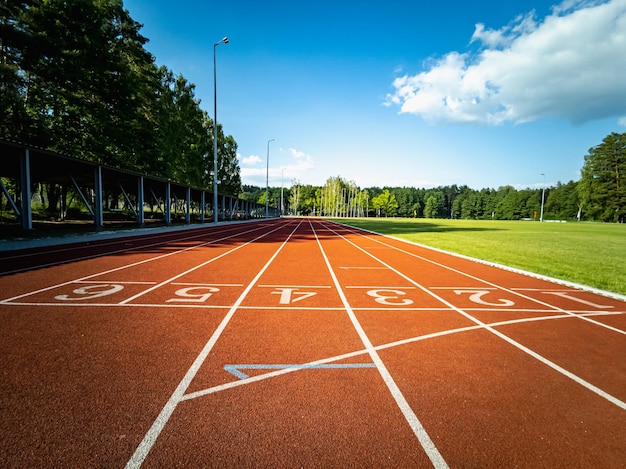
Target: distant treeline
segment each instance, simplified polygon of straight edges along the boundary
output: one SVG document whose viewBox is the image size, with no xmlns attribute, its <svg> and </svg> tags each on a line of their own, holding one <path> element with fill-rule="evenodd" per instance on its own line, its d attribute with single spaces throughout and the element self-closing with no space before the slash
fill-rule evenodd
<svg viewBox="0 0 626 469">
<path fill-rule="evenodd" d="M 505 186 L 498 189 L 487 189 L 477 190 L 464 186 L 443 186 L 429 189 L 405 187 L 373 187 L 361 189 L 339 177 L 330 179 L 324 186 L 298 185 L 283 189 L 284 212 L 303 215 L 344 216 L 364 216 L 436 218 L 490 219 L 509 220 L 528 218 L 540 219 L 542 189 L 531 189 L 517 190 L 511 186 Z M 571 182 L 547 188 L 544 194 L 544 218 L 565 219 L 569 220 L 577 218 L 578 212 L 576 182 Z M 243 199 L 265 204 L 265 188 L 244 185 Z M 281 188 L 270 187 L 270 204 L 280 207 Z M 324 193 L 331 194 L 328 203 L 324 203 Z M 339 185 L 340 191 L 332 190 L 335 184 Z"/>
<path fill-rule="evenodd" d="M 601 144 L 590 149 L 585 158 L 580 180 L 543 188 L 529 189 L 516 189 L 511 186 L 504 186 L 497 189 L 476 189 L 455 185 L 424 189 L 405 187 L 373 187 L 361 189 L 353 182 L 337 177 L 330 177 L 323 186 L 302 185 L 295 182 L 290 189 L 270 188 L 269 194 L 270 204 L 280 208 L 280 200 L 285 213 L 328 216 L 366 216 L 513 220 L 526 219 L 563 220 L 591 220 L 623 223 L 626 219 L 626 134 L 612 133 L 605 138 Z M 265 204 L 265 189 L 253 186 L 244 186 L 243 198 Z"/>
</svg>

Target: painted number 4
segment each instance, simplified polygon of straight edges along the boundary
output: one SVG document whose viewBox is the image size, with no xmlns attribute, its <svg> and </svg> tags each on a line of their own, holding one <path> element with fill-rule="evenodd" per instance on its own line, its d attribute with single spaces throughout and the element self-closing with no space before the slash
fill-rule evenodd
<svg viewBox="0 0 626 469">
<path fill-rule="evenodd" d="M 282 287 L 275 290 L 270 293 L 277 295 L 280 295 L 279 304 L 291 304 L 311 297 L 317 294 L 313 292 L 300 291 L 296 288 Z"/>
</svg>

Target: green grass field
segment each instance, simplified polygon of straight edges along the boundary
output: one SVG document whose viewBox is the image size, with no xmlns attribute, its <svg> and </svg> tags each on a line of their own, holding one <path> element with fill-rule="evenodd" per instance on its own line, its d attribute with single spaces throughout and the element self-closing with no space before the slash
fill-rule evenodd
<svg viewBox="0 0 626 469">
<path fill-rule="evenodd" d="M 371 218 L 367 219 L 334 219 L 336 221 L 453 252 L 545 275 L 578 283 L 621 294 L 626 294 L 626 225 L 620 224 L 585 223 L 545 223 L 522 221 L 443 220 L 435 219 L 390 219 Z"/>
</svg>

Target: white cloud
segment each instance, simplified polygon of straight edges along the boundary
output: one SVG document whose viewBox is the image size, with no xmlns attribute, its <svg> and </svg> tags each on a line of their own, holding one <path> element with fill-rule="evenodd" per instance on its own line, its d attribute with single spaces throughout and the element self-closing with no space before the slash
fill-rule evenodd
<svg viewBox="0 0 626 469">
<path fill-rule="evenodd" d="M 626 127 L 626 116 L 625 116 L 618 118 L 618 125 L 622 127 Z"/>
<path fill-rule="evenodd" d="M 289 185 L 290 181 L 294 180 L 298 180 L 308 171 L 314 168 L 314 158 L 310 155 L 302 151 L 292 148 L 285 150 L 281 147 L 278 152 L 282 153 L 287 152 L 290 157 L 288 164 L 283 164 L 279 166 L 261 167 L 253 167 L 257 164 L 262 161 L 258 156 L 253 156 L 241 159 L 241 174 L 244 184 L 265 185 L 265 178 L 269 176 L 269 184 L 273 186 L 282 184 Z M 270 163 L 284 161 L 279 155 L 271 159 Z"/>
<path fill-rule="evenodd" d="M 251 155 L 247 157 L 242 157 L 241 155 L 237 155 L 239 160 L 240 160 L 241 164 L 246 165 L 254 165 L 258 164 L 262 161 L 260 157 L 256 155 Z"/>
<path fill-rule="evenodd" d="M 395 92 L 387 97 L 387 105 L 399 105 L 402 113 L 419 115 L 428 121 L 500 124 L 507 122 L 521 123 L 547 117 L 565 119 L 577 123 L 623 114 L 626 103 L 626 81 L 624 77 L 626 62 L 626 0 L 612 0 L 605 3 L 592 0 L 565 0 L 540 22 L 535 21 L 534 12 L 521 16 L 498 30 L 487 29 L 483 24 L 477 24 L 470 42 L 478 42 L 481 46 L 478 52 L 450 52 L 440 59 L 428 64 L 426 70 L 412 76 L 406 75 L 394 79 Z"/>
</svg>

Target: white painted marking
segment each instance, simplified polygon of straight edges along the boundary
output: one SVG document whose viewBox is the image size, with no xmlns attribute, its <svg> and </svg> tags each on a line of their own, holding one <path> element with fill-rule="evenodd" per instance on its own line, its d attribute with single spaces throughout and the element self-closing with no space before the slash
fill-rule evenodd
<svg viewBox="0 0 626 469">
<path fill-rule="evenodd" d="M 490 291 L 485 289 L 486 290 L 453 290 L 457 295 L 461 295 L 467 292 L 470 296 L 470 300 L 478 304 L 483 304 L 483 305 L 500 307 L 505 306 L 514 306 L 515 304 L 513 301 L 505 299 L 498 299 L 498 303 L 489 302 L 483 299 L 482 297 L 490 293 Z"/>
<path fill-rule="evenodd" d="M 318 292 L 310 292 L 300 291 L 296 288 L 287 288 L 283 287 L 281 288 L 277 288 L 276 290 L 270 293 L 280 295 L 279 304 L 290 304 L 315 296 Z"/>
<path fill-rule="evenodd" d="M 375 364 L 383 380 L 411 428 L 434 466 L 439 469 L 447 468 L 448 466 L 436 447 L 417 416 L 408 403 L 371 342 L 359 322 L 346 297 L 342 287 L 338 280 L 313 226 L 311 222 L 309 222 L 324 260 L 348 315 L 353 325 L 372 360 Z"/>
<path fill-rule="evenodd" d="M 126 465 L 126 469 L 136 468 L 140 467 L 179 403 L 184 400 L 185 392 L 224 330 L 247 295 L 252 289 L 262 275 L 272 263 L 300 225 L 298 224 L 240 295 L 223 319 L 201 351 L 185 375 L 176 388 L 137 448 Z M 279 227 L 261 236 L 254 239 L 257 240 L 274 232 L 280 229 L 281 225 Z"/>
<path fill-rule="evenodd" d="M 480 330 L 486 327 L 499 327 L 514 324 L 538 321 L 562 319 L 571 319 L 571 316 L 565 314 L 540 317 L 516 319 L 486 324 L 485 327 L 476 325 L 436 332 L 379 345 L 374 347 L 377 351 L 405 345 L 426 340 L 454 334 Z M 226 390 L 279 376 L 300 370 L 290 368 L 263 374 L 233 382 L 227 383 L 191 393 L 185 395 L 184 400 L 191 400 Z M 362 355 L 367 354 L 369 350 L 361 350 L 319 360 L 308 363 L 311 365 L 330 363 L 356 357 Z M 588 315 L 598 316 L 614 315 L 614 312 L 593 312 Z"/>
<path fill-rule="evenodd" d="M 204 303 L 208 299 L 215 293 L 221 291 L 215 287 L 208 287 L 204 286 L 202 287 L 189 287 L 180 289 L 175 292 L 176 296 L 175 298 L 171 298 L 165 301 L 167 302 L 191 302 Z"/>
<path fill-rule="evenodd" d="M 73 292 L 76 296 L 72 296 L 65 294 L 55 296 L 55 299 L 62 301 L 82 301 L 107 296 L 118 292 L 124 289 L 123 285 L 111 284 L 96 284 L 81 287 L 74 289 Z"/>
<path fill-rule="evenodd" d="M 565 369 L 497 330 L 474 317 L 462 309 L 455 306 L 412 279 L 354 243 L 343 236 L 335 232 L 339 236 L 358 249 L 373 258 L 422 290 L 445 304 L 476 324 L 480 325 L 488 331 L 556 371 L 571 379 L 592 392 L 621 408 L 626 410 L 626 403 Z M 574 318 L 582 317 L 566 311 L 562 311 Z M 463 273 L 454 269 L 445 267 L 460 273 Z M 472 278 L 476 278 L 468 274 L 464 274 Z M 434 264 L 441 265 L 433 261 L 430 261 Z"/>
<path fill-rule="evenodd" d="M 241 284 L 225 284 L 209 283 L 211 284 L 205 283 L 196 283 L 176 282 L 172 282 L 172 285 L 191 286 L 196 286 L 200 287 L 204 286 L 209 287 L 242 287 L 245 285 Z"/>
<path fill-rule="evenodd" d="M 391 305 L 406 306 L 414 303 L 413 300 L 407 298 L 401 299 L 399 297 L 406 294 L 406 292 L 402 290 L 380 289 L 366 291 L 367 295 L 374 298 L 377 303 L 385 305 Z"/>
<path fill-rule="evenodd" d="M 614 307 L 609 305 L 601 305 L 588 301 L 572 296 L 568 292 L 556 291 L 545 291 L 542 293 L 547 294 L 554 295 L 590 306 L 599 309 L 611 309 Z"/>
<path fill-rule="evenodd" d="M 92 280 L 78 280 L 74 283 L 97 284 L 111 284 L 111 283 L 127 285 L 153 285 L 157 283 L 157 282 L 130 281 L 122 281 Z"/>
<path fill-rule="evenodd" d="M 77 279 L 72 280 L 33 291 L 22 294 L 6 299 L 0 301 L 0 304 L 12 304 L 14 300 L 20 299 L 29 296 L 52 290 L 57 288 L 79 282 L 85 282 L 94 278 L 140 265 L 165 258 L 173 255 L 215 243 L 255 231 L 259 230 L 263 227 L 257 228 L 233 234 L 229 236 L 213 240 L 208 242 L 182 249 L 178 251 L 165 254 L 153 257 L 136 262 L 124 265 L 111 269 L 93 274 Z M 158 245 L 167 244 L 167 242 L 163 242 L 147 246 L 142 246 L 142 248 Z M 126 250 L 121 250 L 107 253 L 109 255 L 114 253 L 128 251 Z M 83 258 L 102 257 L 103 253 L 96 256 L 90 256 Z M 83 260 L 82 259 L 73 259 L 75 260 Z"/>
<path fill-rule="evenodd" d="M 480 282 L 486 285 L 509 292 L 513 294 L 550 308 L 559 312 L 563 312 L 577 318 L 624 335 L 626 335 L 626 331 L 621 330 L 611 326 L 589 318 L 583 315 L 574 313 L 559 307 L 519 293 L 510 288 L 506 288 L 496 284 L 443 264 L 383 242 L 378 239 L 363 235 L 367 230 L 360 229 L 357 231 L 351 231 L 368 240 L 375 242 L 407 255 L 469 278 Z M 626 296 L 599 290 L 589 287 L 536 274 L 490 262 L 454 253 L 398 238 L 396 238 L 369 231 L 379 237 L 391 239 L 403 243 L 419 247 L 426 250 L 443 253 L 450 256 L 466 259 L 476 262 L 509 271 L 555 283 L 559 283 L 570 286 L 597 294 L 611 297 L 626 302 Z M 365 249 L 358 248 L 370 255 Z"/>
<path fill-rule="evenodd" d="M 260 284 L 262 285 L 258 285 L 258 287 L 263 288 L 289 288 L 298 289 L 302 288 L 317 289 L 327 289 L 331 288 L 331 286 L 325 285 L 276 285 Z"/>
</svg>

